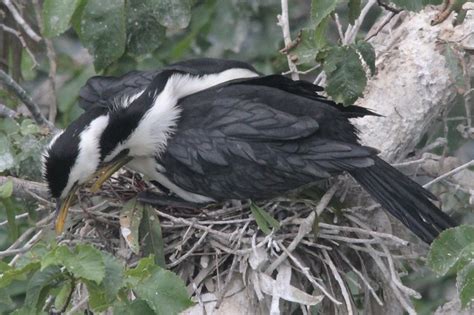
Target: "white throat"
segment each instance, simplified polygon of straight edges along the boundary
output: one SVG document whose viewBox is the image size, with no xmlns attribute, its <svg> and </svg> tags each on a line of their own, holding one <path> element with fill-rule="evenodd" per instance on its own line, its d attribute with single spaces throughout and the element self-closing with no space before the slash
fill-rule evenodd
<svg viewBox="0 0 474 315">
<path fill-rule="evenodd" d="M 111 160 L 124 149 L 129 149 L 131 155 L 135 157 L 152 157 L 160 155 L 166 147 L 167 139 L 171 136 L 175 129 L 182 109 L 177 105 L 179 99 L 212 87 L 225 82 L 241 78 L 249 78 L 258 76 L 258 74 L 250 70 L 241 68 L 227 70 L 219 73 L 200 76 L 178 73 L 171 75 L 163 89 L 155 98 L 152 105 L 140 121 L 138 126 L 132 133 L 127 140 L 117 146 L 105 159 L 106 162 Z"/>
</svg>

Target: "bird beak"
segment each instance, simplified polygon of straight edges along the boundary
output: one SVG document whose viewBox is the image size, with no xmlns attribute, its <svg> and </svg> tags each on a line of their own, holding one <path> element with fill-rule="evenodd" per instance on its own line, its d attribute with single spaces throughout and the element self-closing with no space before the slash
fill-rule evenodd
<svg viewBox="0 0 474 315">
<path fill-rule="evenodd" d="M 57 214 L 55 226 L 55 230 L 57 235 L 59 235 L 63 232 L 66 218 L 67 216 L 68 210 L 75 196 L 75 193 L 79 187 L 76 183 L 69 192 L 65 199 L 64 200 L 58 199 L 56 205 L 56 214 Z"/>
<path fill-rule="evenodd" d="M 133 159 L 132 157 L 127 155 L 128 151 L 123 154 L 120 154 L 109 163 L 106 164 L 97 171 L 95 175 L 98 177 L 97 181 L 91 186 L 90 191 L 94 193 L 98 192 L 102 184 L 117 171 Z"/>
<path fill-rule="evenodd" d="M 104 182 L 118 170 L 129 162 L 133 159 L 132 157 L 127 155 L 129 150 L 125 150 L 110 162 L 102 166 L 93 176 L 98 176 L 97 182 L 94 182 L 90 189 L 91 192 L 96 193 Z M 79 187 L 79 185 L 75 184 L 67 195 L 63 200 L 58 199 L 56 206 L 56 210 L 57 216 L 55 226 L 56 234 L 58 235 L 62 233 L 64 229 L 65 221 L 67 216 L 68 210 L 74 199 L 75 194 Z"/>
</svg>

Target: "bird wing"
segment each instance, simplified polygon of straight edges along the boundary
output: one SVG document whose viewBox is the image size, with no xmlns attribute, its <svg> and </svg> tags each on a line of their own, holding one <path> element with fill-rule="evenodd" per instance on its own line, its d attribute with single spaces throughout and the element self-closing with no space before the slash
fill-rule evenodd
<svg viewBox="0 0 474 315">
<path fill-rule="evenodd" d="M 236 68 L 247 69 L 257 73 L 255 69 L 249 64 L 241 61 L 211 58 L 196 58 L 175 63 L 159 69 L 148 71 L 131 71 L 119 77 L 109 76 L 95 76 L 89 79 L 79 92 L 79 105 L 83 110 L 88 110 L 92 107 L 99 106 L 111 109 L 115 105 L 115 101 L 125 97 L 129 97 L 145 89 L 152 81 L 155 76 L 166 70 L 181 72 L 197 75 L 201 75 L 221 72 L 230 68 Z"/>
<path fill-rule="evenodd" d="M 132 71 L 120 77 L 106 76 L 95 76 L 87 80 L 86 84 L 79 90 L 79 106 L 86 111 L 96 106 L 111 108 L 116 100 L 126 96 L 130 96 L 139 92 L 148 86 L 156 75 L 161 71 L 156 70 L 154 71 Z"/>
<path fill-rule="evenodd" d="M 270 194 L 286 191 L 352 168 L 369 166 L 374 162 L 369 158 L 375 154 L 375 150 L 342 140 L 347 137 L 336 135 L 332 139 L 319 128 L 329 122 L 324 120 L 334 116 L 331 124 L 337 127 L 338 119 L 346 120 L 341 114 L 327 105 L 274 88 L 244 84 L 234 84 L 206 90 L 183 99 L 179 102 L 182 112 L 176 131 L 168 142 L 166 151 L 160 158 L 160 163 L 170 171 L 168 176 L 177 185 L 187 190 L 217 199 L 266 197 Z M 344 132 L 351 133 L 351 128 Z"/>
</svg>

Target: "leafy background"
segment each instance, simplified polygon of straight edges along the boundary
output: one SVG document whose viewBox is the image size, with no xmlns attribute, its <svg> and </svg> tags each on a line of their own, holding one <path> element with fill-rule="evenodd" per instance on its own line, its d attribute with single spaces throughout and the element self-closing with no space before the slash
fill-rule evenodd
<svg viewBox="0 0 474 315">
<path fill-rule="evenodd" d="M 65 127 L 81 113 L 76 104 L 76 97 L 81 86 L 94 74 L 119 75 L 134 69 L 153 69 L 186 58 L 203 56 L 241 59 L 250 62 L 263 73 L 279 73 L 287 70 L 286 56 L 278 51 L 284 47 L 280 29 L 276 24 L 276 17 L 281 10 L 279 1 L 265 0 L 254 1 L 132 0 L 44 0 L 40 6 L 41 26 L 37 22 L 34 6 L 27 2 L 21 3 L 22 14 L 53 46 L 56 54 L 55 93 L 45 83 L 51 72 L 50 61 L 43 43 L 28 42 L 36 59 L 4 32 L 2 41 L 6 44 L 2 57 L 7 61 L 0 67 L 30 92 L 45 112 L 53 98 L 57 98 L 58 112 L 55 122 L 58 127 Z M 72 248 L 57 244 L 53 235 L 47 235 L 12 267 L 8 256 L 0 263 L 0 310 L 20 314 L 40 312 L 47 306 L 59 310 L 69 308 L 68 299 L 75 285 L 79 282 L 85 285 L 93 298 L 89 301 L 92 310 L 99 312 L 112 306 L 116 314 L 142 313 L 171 314 L 190 305 L 183 283 L 172 273 L 160 267 L 159 253 L 141 259 L 135 268 L 124 267 L 117 259 L 90 245 L 80 244 Z M 315 69 L 304 77 L 312 80 L 325 71 L 327 94 L 338 102 L 349 105 L 361 97 L 367 81 L 375 71 L 375 54 L 371 45 L 362 39 L 371 24 L 363 25 L 355 43 L 343 46 L 338 40 L 333 14 L 336 9 L 344 23 L 352 23 L 360 14 L 364 1 L 313 0 L 309 1 L 291 1 L 290 6 L 290 23 L 300 43 L 287 51 L 302 70 Z M 472 250 L 474 235 L 472 226 L 463 226 L 455 230 L 445 232 L 440 240 L 434 244 L 427 263 L 439 278 L 427 270 L 425 274 L 409 274 L 405 279 L 426 297 L 417 304 L 420 313 L 429 313 L 448 298 L 456 273 L 459 292 L 464 305 L 474 296 L 474 272 Z M 47 130 L 37 126 L 29 117 L 0 118 L 0 174 L 40 181 L 40 158 L 42 149 L 50 137 Z M 0 189 L 0 250 L 6 249 L 41 217 L 30 202 L 12 197 L 12 182 L 7 182 Z M 429 4 L 440 4 L 441 0 L 393 0 L 382 2 L 394 8 L 417 11 Z M 1 103 L 22 113 L 22 108 L 9 91 L 0 88 Z M 447 45 L 445 54 L 454 74 L 461 72 L 456 53 Z M 456 133 L 450 133 L 449 153 L 453 154 L 466 141 Z M 278 225 L 255 207 L 256 216 L 267 229 Z M 381 13 L 381 7 L 369 11 L 369 20 L 373 21 Z M 130 303 L 127 297 L 133 287 L 138 299 Z M 123 211 L 148 211 L 128 204 Z M 53 303 L 45 306 L 47 295 L 55 296 Z M 460 97 L 454 113 L 464 106 Z M 464 195 L 458 204 L 468 204 Z M 27 213 L 19 219 L 14 217 Z M 12 23 L 6 18 L 3 23 Z"/>
</svg>

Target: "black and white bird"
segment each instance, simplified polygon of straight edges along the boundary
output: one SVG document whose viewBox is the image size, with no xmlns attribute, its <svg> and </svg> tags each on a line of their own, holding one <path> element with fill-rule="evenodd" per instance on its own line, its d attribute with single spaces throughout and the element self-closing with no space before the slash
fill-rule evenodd
<svg viewBox="0 0 474 315">
<path fill-rule="evenodd" d="M 80 93 L 80 104 L 86 111 L 65 130 L 53 138 L 44 155 L 44 176 L 52 196 L 57 199 L 59 212 L 56 229 L 62 231 L 67 211 L 77 188 L 105 168 L 99 184 L 121 167 L 125 165 L 167 188 L 181 198 L 192 203 L 208 203 L 233 199 L 264 199 L 274 197 L 302 186 L 347 171 L 390 213 L 424 241 L 431 242 L 441 231 L 454 225 L 453 221 L 429 200 L 437 198 L 377 156 L 377 150 L 359 144 L 355 128 L 348 119 L 374 113 L 357 106 L 343 107 L 321 96 L 319 87 L 305 81 L 293 81 L 281 75 L 261 75 L 250 65 L 243 62 L 215 59 L 195 59 L 174 64 L 157 71 L 130 73 L 120 78 L 104 77 L 92 77 Z"/>
</svg>

